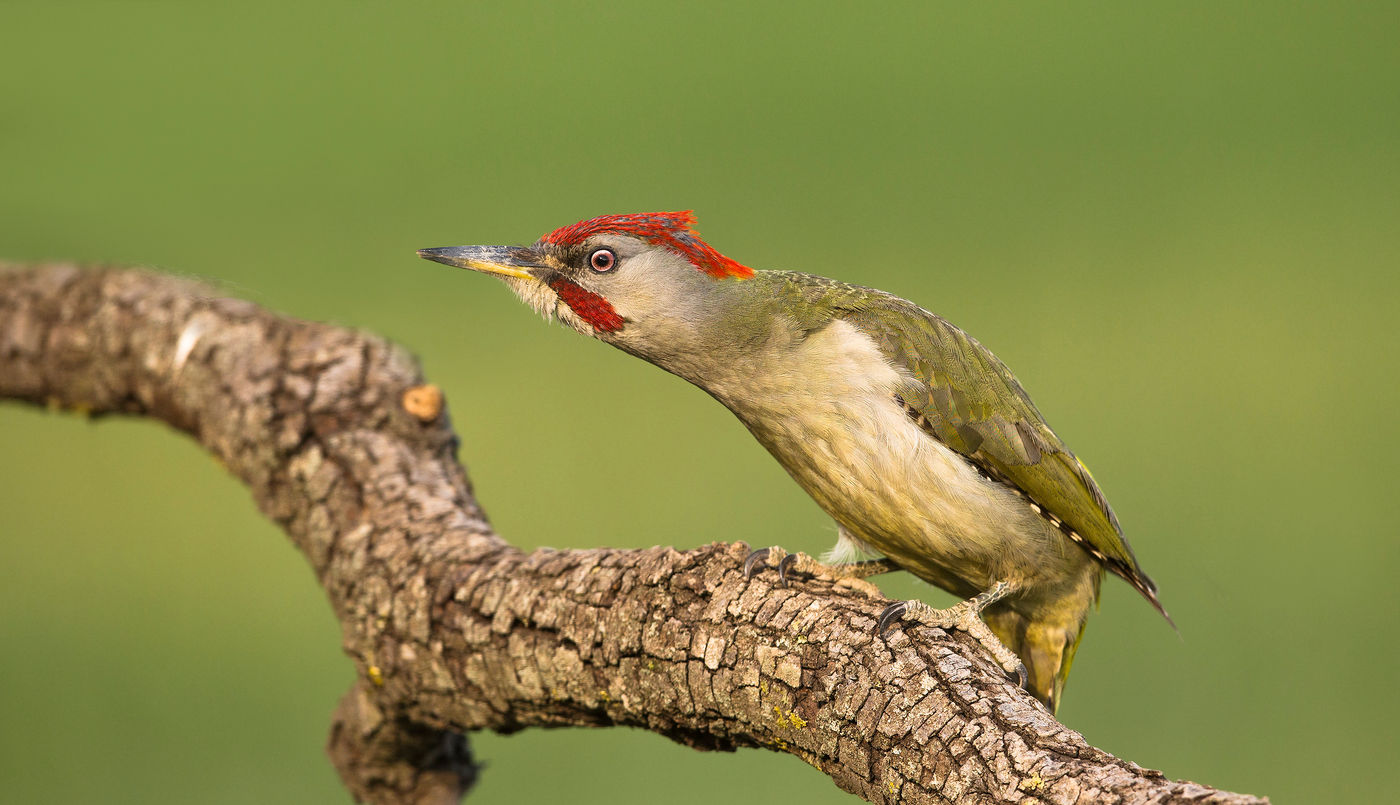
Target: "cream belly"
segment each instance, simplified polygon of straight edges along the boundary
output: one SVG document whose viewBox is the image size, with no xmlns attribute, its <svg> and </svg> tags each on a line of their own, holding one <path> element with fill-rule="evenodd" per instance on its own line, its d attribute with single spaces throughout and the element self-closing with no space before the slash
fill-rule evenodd
<svg viewBox="0 0 1400 805">
<path fill-rule="evenodd" d="M 873 340 L 839 319 L 803 342 L 794 365 L 802 369 L 801 375 L 776 367 L 758 367 L 732 379 L 736 395 L 723 385 L 709 390 L 732 410 L 793 477 L 841 526 L 843 542 L 851 538 L 927 581 L 965 598 L 976 595 L 1002 579 L 1018 584 L 1021 600 L 1055 596 L 1041 582 L 1083 577 L 1092 559 L 1031 509 L 1027 501 L 1005 485 L 985 479 L 971 463 L 927 434 L 895 402 L 892 395 L 903 378 L 883 357 Z"/>
</svg>

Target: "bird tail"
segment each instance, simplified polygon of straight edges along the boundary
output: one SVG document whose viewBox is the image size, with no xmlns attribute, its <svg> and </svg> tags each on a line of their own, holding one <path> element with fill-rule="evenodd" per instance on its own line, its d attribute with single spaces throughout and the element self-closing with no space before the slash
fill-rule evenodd
<svg viewBox="0 0 1400 805">
<path fill-rule="evenodd" d="M 994 606 L 983 612 L 984 620 L 1005 646 L 1015 652 L 1027 669 L 1027 690 L 1053 712 L 1057 712 L 1065 684 L 1083 636 L 1089 610 L 1098 597 L 1100 574 L 1096 574 L 1091 600 L 1066 599 L 1032 617 L 1005 607 Z"/>
<path fill-rule="evenodd" d="M 1054 675 L 1053 688 L 1047 704 L 1053 713 L 1057 712 L 1062 693 L 1076 653 L 1083 636 L 1087 621 L 1087 616 L 1081 622 L 1072 641 L 1069 641 L 1063 650 L 1062 658 Z"/>
</svg>

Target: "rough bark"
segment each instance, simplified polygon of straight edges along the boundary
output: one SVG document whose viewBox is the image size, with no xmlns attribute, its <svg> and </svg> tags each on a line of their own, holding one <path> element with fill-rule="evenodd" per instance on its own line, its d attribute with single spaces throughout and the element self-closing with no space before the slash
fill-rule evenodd
<svg viewBox="0 0 1400 805">
<path fill-rule="evenodd" d="M 814 580 L 781 589 L 771 573 L 748 581 L 741 574 L 744 544 L 713 544 L 693 549 L 518 551 L 494 533 L 474 498 L 441 397 L 405 350 L 370 334 L 278 316 L 192 281 L 142 271 L 51 266 L 0 268 L 0 397 L 101 415 L 116 413 L 154 417 L 192 435 L 247 485 L 262 512 L 283 527 L 314 568 L 342 625 L 343 644 L 360 675 L 335 715 L 328 752 L 354 796 L 373 803 L 448 803 L 465 793 L 477 773 L 463 733 L 483 729 L 509 732 L 533 726 L 641 726 L 698 749 L 763 747 L 796 755 L 826 773 L 840 788 L 877 803 L 1092 802 L 1257 803 L 1265 800 L 1172 780 L 1093 748 L 1014 685 L 964 637 L 916 626 L 874 638 L 874 623 L 885 602 L 851 595 Z"/>
</svg>

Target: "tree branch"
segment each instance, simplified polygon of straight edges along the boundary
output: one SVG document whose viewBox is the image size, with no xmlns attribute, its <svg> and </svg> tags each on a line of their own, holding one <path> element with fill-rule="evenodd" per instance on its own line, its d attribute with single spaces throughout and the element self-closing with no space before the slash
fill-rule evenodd
<svg viewBox="0 0 1400 805">
<path fill-rule="evenodd" d="M 518 551 L 494 533 L 473 496 L 441 398 L 406 351 L 373 335 L 278 316 L 194 282 L 142 271 L 51 266 L 0 269 L 0 397 L 77 410 L 93 416 L 117 413 L 154 417 L 190 434 L 247 484 L 262 512 L 282 526 L 310 561 L 341 623 L 344 646 L 360 677 L 336 713 L 328 752 L 355 797 L 375 803 L 449 803 L 470 787 L 477 771 L 461 733 L 488 728 L 505 733 L 533 726 L 639 726 L 700 749 L 764 747 L 796 755 L 829 775 L 840 788 L 876 803 L 1092 802 L 1257 803 L 1265 800 L 1171 780 L 1092 747 L 1015 686 L 964 636 L 911 625 L 882 639 L 872 636 L 883 601 L 852 596 L 815 581 L 780 589 L 771 574 L 747 581 L 741 572 L 744 544 L 713 544 L 693 549 Z"/>
</svg>

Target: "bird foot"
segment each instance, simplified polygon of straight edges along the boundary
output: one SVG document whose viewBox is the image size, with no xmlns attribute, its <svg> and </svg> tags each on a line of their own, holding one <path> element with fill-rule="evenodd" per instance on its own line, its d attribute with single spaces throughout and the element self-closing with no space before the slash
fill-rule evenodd
<svg viewBox="0 0 1400 805">
<path fill-rule="evenodd" d="M 921 601 L 916 600 L 897 602 L 886 608 L 879 618 L 876 634 L 883 634 L 890 626 L 904 618 L 946 630 L 956 629 L 965 632 L 980 644 L 1010 677 L 1017 679 L 1018 685 L 1024 688 L 1028 680 L 1027 670 L 1017 655 L 1003 644 L 980 617 L 980 613 L 986 606 L 1010 593 L 1013 587 L 1005 582 L 1000 582 L 987 592 L 945 609 L 936 609 Z"/>
<path fill-rule="evenodd" d="M 863 579 L 869 576 L 898 569 L 889 559 L 874 560 L 838 565 L 825 564 L 804 553 L 791 553 L 778 546 L 756 549 L 745 560 L 743 567 L 745 578 L 751 578 L 765 567 L 775 564 L 778 570 L 780 583 L 786 588 L 789 576 L 798 574 L 810 576 L 870 595 L 878 593 L 878 588 Z"/>
<path fill-rule="evenodd" d="M 743 566 L 745 578 L 751 578 L 765 568 L 771 565 L 777 567 L 781 586 L 788 587 L 788 575 L 795 572 L 813 575 L 819 575 L 812 572 L 812 566 L 820 564 L 804 553 L 790 553 L 778 546 L 756 549 L 746 559 Z"/>
</svg>

